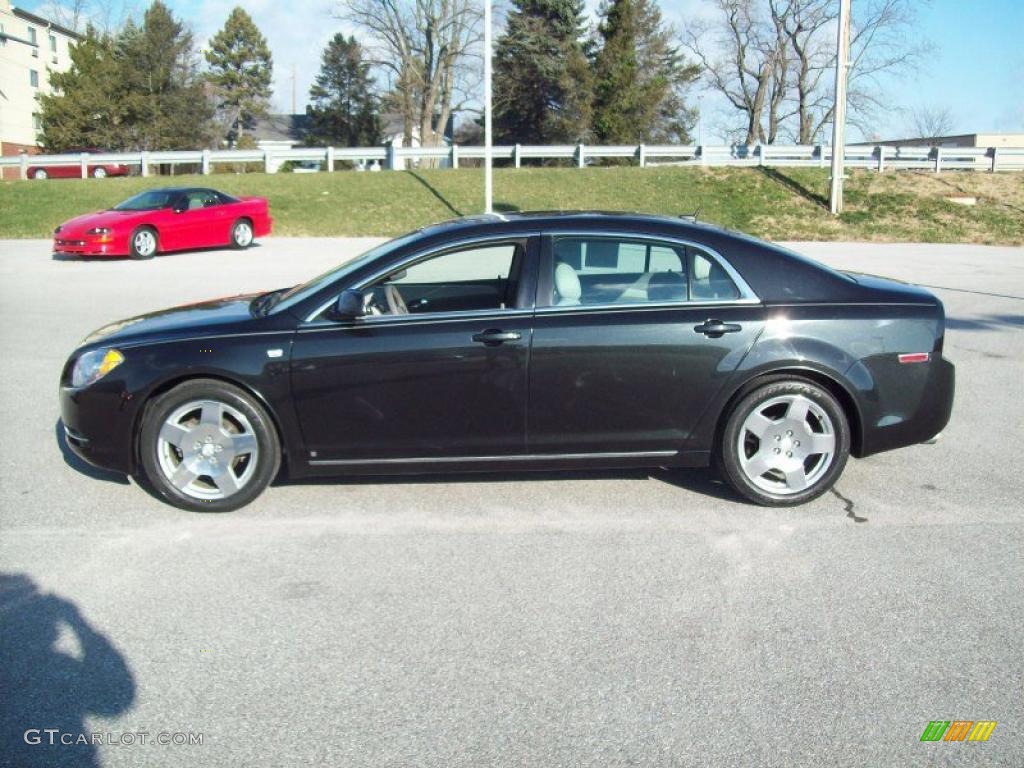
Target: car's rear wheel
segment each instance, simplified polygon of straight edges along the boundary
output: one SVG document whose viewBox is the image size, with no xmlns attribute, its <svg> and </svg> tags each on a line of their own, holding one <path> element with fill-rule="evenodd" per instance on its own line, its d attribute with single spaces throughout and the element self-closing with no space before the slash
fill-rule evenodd
<svg viewBox="0 0 1024 768">
<path fill-rule="evenodd" d="M 255 399 L 240 389 L 220 381 L 207 379 L 186 382 L 160 396 L 147 407 L 139 439 L 140 461 L 146 479 L 157 493 L 176 506 L 193 511 L 230 511 L 249 503 L 259 495 L 275 477 L 280 466 L 280 449 L 275 429 L 267 412 Z"/>
<path fill-rule="evenodd" d="M 157 233 L 152 227 L 140 227 L 132 233 L 129 244 L 131 257 L 138 260 L 142 260 L 151 258 L 156 254 L 159 242 Z"/>
<path fill-rule="evenodd" d="M 231 239 L 231 246 L 237 249 L 243 249 L 247 248 L 252 244 L 254 237 L 254 233 L 252 223 L 247 219 L 240 219 L 232 226 Z"/>
<path fill-rule="evenodd" d="M 768 382 L 758 387 L 741 399 L 730 412 L 721 435 L 717 457 L 720 469 L 728 482 L 739 494 L 756 503 L 769 506 L 792 506 L 812 500 L 830 489 L 841 474 L 849 455 L 850 439 L 849 425 L 842 407 L 832 394 L 814 383 L 800 379 L 784 378 Z"/>
<path fill-rule="evenodd" d="M 43 169 L 35 169 L 32 175 L 32 178 L 38 180 L 46 180 L 48 177 L 48 173 Z"/>
<path fill-rule="evenodd" d="M 95 178 L 104 178 L 108 175 L 105 169 L 101 167 L 98 167 L 93 170 L 92 175 Z"/>
</svg>

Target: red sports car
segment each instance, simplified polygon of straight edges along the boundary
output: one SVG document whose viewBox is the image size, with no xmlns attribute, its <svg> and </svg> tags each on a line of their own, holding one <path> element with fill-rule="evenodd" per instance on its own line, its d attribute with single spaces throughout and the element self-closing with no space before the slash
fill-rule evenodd
<svg viewBox="0 0 1024 768">
<path fill-rule="evenodd" d="M 148 190 L 132 197 L 109 210 L 80 216 L 63 223 L 54 230 L 54 253 L 99 256 L 130 256 L 137 259 L 149 259 L 157 253 L 207 247 L 229 246 L 240 249 L 248 247 L 256 237 L 271 234 L 272 223 L 266 198 L 249 196 L 238 198 L 207 188 L 160 188 Z"/>
<path fill-rule="evenodd" d="M 50 178 L 82 178 L 82 172 L 80 159 L 65 164 L 57 165 L 29 165 L 27 169 L 28 178 L 42 180 Z M 117 176 L 127 176 L 130 170 L 128 165 L 119 163 L 87 163 L 86 170 L 87 175 L 96 178 L 101 178 Z M 92 155 L 99 154 L 104 154 L 102 150 L 93 148 L 76 148 L 66 150 L 60 154 L 79 155 L 83 153 Z"/>
</svg>

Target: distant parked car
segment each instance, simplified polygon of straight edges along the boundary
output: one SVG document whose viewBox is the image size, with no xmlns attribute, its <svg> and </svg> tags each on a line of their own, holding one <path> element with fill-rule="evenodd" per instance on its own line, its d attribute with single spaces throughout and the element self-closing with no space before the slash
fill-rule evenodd
<svg viewBox="0 0 1024 768">
<path fill-rule="evenodd" d="M 235 248 L 247 248 L 255 239 L 271 232 L 272 225 L 267 198 L 250 196 L 239 198 L 207 188 L 160 188 L 145 191 L 128 199 L 109 210 L 80 216 L 63 223 L 54 230 L 54 253 L 93 256 L 130 256 L 137 259 L 148 259 L 161 252 L 230 245 Z"/>
<path fill-rule="evenodd" d="M 77 161 L 62 165 L 29 165 L 26 173 L 30 179 L 44 180 L 50 178 L 81 178 L 81 161 Z M 129 172 L 129 166 L 125 164 L 113 163 L 88 163 L 87 168 L 87 174 L 92 177 L 99 178 L 118 176 L 127 176 Z M 92 148 L 68 149 L 60 154 L 102 154 L 103 150 Z"/>
<path fill-rule="evenodd" d="M 66 362 L 60 382 L 63 427 L 69 447 L 95 466 L 140 475 L 167 501 L 190 510 L 227 511 L 251 502 L 278 475 L 380 474 L 496 470 L 717 466 L 738 494 L 761 505 L 782 506 L 807 502 L 831 489 L 851 455 L 861 457 L 930 440 L 946 426 L 954 400 L 954 367 L 942 356 L 946 317 L 940 300 L 922 288 L 874 277 L 840 273 L 767 243 L 678 219 L 610 214 L 513 214 L 457 220 L 403 236 L 300 286 L 174 308 L 114 323 L 90 335 Z"/>
</svg>

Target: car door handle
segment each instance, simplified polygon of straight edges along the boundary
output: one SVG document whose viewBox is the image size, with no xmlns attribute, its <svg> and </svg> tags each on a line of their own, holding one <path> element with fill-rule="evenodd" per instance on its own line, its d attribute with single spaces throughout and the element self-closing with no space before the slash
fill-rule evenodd
<svg viewBox="0 0 1024 768">
<path fill-rule="evenodd" d="M 714 319 L 707 319 L 704 323 L 694 326 L 694 332 L 701 333 L 711 338 L 718 338 L 727 333 L 732 333 L 741 331 L 741 326 L 737 324 L 724 323 L 720 320 Z"/>
<path fill-rule="evenodd" d="M 516 341 L 522 338 L 521 332 L 511 331 L 502 331 L 498 329 L 489 329 L 473 335 L 471 340 L 490 346 L 498 345 L 508 341 Z"/>
</svg>

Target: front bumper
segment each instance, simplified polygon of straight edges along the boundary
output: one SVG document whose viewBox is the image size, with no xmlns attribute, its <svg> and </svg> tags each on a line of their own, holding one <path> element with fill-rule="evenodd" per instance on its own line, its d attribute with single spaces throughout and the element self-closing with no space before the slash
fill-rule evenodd
<svg viewBox="0 0 1024 768">
<path fill-rule="evenodd" d="M 53 252 L 58 254 L 104 256 L 124 255 L 122 251 L 116 247 L 114 242 L 99 242 L 97 237 L 53 237 Z"/>
<path fill-rule="evenodd" d="M 135 413 L 133 397 L 115 382 L 100 381 L 91 386 L 78 389 L 62 385 L 59 391 L 62 428 L 67 446 L 78 456 L 93 466 L 130 475 L 134 470 L 133 426 Z"/>
</svg>

